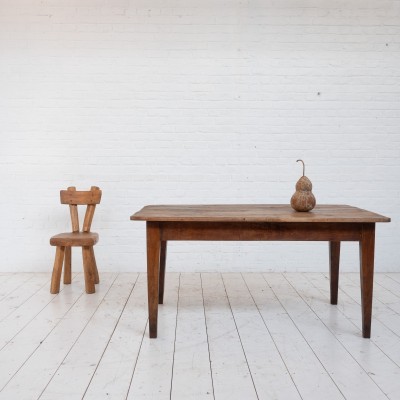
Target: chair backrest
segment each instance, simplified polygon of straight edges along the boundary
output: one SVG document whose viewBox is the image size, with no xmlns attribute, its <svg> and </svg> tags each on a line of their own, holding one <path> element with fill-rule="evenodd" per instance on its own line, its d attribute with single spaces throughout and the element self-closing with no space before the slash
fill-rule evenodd
<svg viewBox="0 0 400 400">
<path fill-rule="evenodd" d="M 68 204 L 70 208 L 70 212 L 73 232 L 79 232 L 79 228 L 78 205 L 87 205 L 83 225 L 82 232 L 89 232 L 91 227 L 92 222 L 96 205 L 100 203 L 101 199 L 102 192 L 97 186 L 92 186 L 90 191 L 77 191 L 75 187 L 68 187 L 67 190 L 60 190 L 60 196 L 61 204 Z"/>
</svg>

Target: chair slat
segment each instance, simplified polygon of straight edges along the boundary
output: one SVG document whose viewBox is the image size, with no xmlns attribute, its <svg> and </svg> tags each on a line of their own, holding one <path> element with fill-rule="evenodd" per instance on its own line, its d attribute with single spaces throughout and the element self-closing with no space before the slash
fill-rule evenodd
<svg viewBox="0 0 400 400">
<path fill-rule="evenodd" d="M 102 193 L 100 189 L 96 187 L 91 187 L 93 188 L 89 191 L 64 190 L 60 190 L 60 199 L 62 204 L 78 205 L 99 204 L 100 202 Z"/>
<path fill-rule="evenodd" d="M 78 209 L 77 205 L 70 205 L 70 212 L 72 227 L 72 231 L 75 232 L 79 232 L 79 224 Z"/>
<path fill-rule="evenodd" d="M 83 228 L 83 232 L 90 232 L 90 230 L 96 206 L 92 204 L 91 204 L 87 206 L 87 207 L 84 219 Z"/>
<path fill-rule="evenodd" d="M 60 199 L 62 204 L 68 204 L 70 209 L 70 214 L 72 226 L 72 233 L 61 233 L 50 238 L 50 245 L 57 246 L 56 254 L 52 277 L 51 288 L 51 293 L 59 293 L 62 266 L 64 262 L 64 284 L 71 283 L 71 247 L 82 247 L 86 293 L 95 293 L 95 284 L 99 282 L 98 272 L 94 254 L 93 246 L 98 242 L 98 234 L 90 231 L 96 205 L 100 203 L 102 192 L 98 187 L 92 186 L 89 191 L 77 191 L 75 187 L 69 187 L 65 190 L 60 190 Z M 83 223 L 83 229 L 81 233 L 79 225 L 78 205 L 86 205 L 86 211 Z"/>
</svg>

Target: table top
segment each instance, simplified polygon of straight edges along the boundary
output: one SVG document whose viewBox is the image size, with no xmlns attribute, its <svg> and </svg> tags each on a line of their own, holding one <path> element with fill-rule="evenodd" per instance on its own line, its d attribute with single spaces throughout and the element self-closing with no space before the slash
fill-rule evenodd
<svg viewBox="0 0 400 400">
<path fill-rule="evenodd" d="M 346 205 L 317 205 L 312 211 L 306 212 L 298 212 L 292 209 L 290 205 L 283 204 L 271 205 L 266 204 L 258 205 L 254 204 L 248 205 L 244 204 L 240 205 L 224 204 L 218 205 L 149 205 L 144 207 L 130 217 L 131 220 L 164 222 L 169 221 L 184 221 L 188 222 L 192 221 L 215 222 L 279 222 L 283 223 L 300 222 L 311 222 L 361 223 L 390 222 L 390 218 L 368 211 L 358 208 Z"/>
</svg>

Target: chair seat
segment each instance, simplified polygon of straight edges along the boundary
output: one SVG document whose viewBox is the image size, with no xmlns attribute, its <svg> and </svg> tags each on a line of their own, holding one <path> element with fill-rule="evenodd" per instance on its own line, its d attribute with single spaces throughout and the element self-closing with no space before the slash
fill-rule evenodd
<svg viewBox="0 0 400 400">
<path fill-rule="evenodd" d="M 65 233 L 61 233 L 51 237 L 50 240 L 50 244 L 53 246 L 94 246 L 98 242 L 99 238 L 98 234 L 94 232 L 67 232 Z"/>
</svg>

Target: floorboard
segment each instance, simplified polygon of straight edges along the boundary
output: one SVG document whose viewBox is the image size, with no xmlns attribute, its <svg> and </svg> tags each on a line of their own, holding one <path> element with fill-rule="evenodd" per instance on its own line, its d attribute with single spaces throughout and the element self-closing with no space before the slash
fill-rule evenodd
<svg viewBox="0 0 400 400">
<path fill-rule="evenodd" d="M 39 398 L 46 387 L 92 317 L 110 288 L 115 278 L 105 279 L 96 287 L 97 291 L 90 296 L 83 295 L 83 290 L 78 290 L 79 298 L 73 301 L 72 307 L 68 301 L 66 309 L 60 306 L 61 314 L 52 320 L 49 332 L 47 328 L 47 319 L 40 319 L 44 326 L 37 328 L 36 324 L 22 331 L 21 337 L 11 342 L 13 349 L 7 352 L 7 364 L 13 362 L 14 355 L 25 349 L 26 344 L 31 344 L 26 360 L 20 365 L 15 365 L 17 369 L 7 382 L 1 393 L 4 398 L 17 398 L 21 400 Z M 32 343 L 30 339 L 30 332 L 35 336 L 36 341 Z M 58 295 L 56 299 L 63 303 L 65 297 Z M 55 303 L 55 311 L 59 311 Z M 0 354 L 0 361 L 3 353 L 4 349 Z M 37 332 L 41 334 L 39 338 Z"/>
<path fill-rule="evenodd" d="M 193 399 L 200 400 L 213 398 L 213 391 L 210 361 L 208 347 L 208 340 L 205 317 L 203 310 L 203 306 L 202 283 L 200 275 L 194 273 L 192 274 L 180 274 L 180 281 L 178 311 L 175 345 L 171 397 L 178 400 Z M 192 382 L 196 382 L 195 386 Z"/>
<path fill-rule="evenodd" d="M 376 283 L 374 287 L 373 305 L 372 316 L 381 322 L 395 334 L 400 340 L 400 315 L 393 308 L 391 304 L 385 300 L 386 295 Z M 344 274 L 341 278 L 341 289 L 354 299 L 360 305 L 360 298 L 359 279 L 357 274 Z M 371 330 L 374 329 L 373 324 Z"/>
<path fill-rule="evenodd" d="M 137 278 L 137 274 L 120 274 L 114 282 L 93 314 L 76 341 L 62 361 L 52 378 L 43 391 L 40 398 L 44 400 L 51 400 L 56 398 L 59 400 L 67 400 L 80 399 L 83 393 L 87 387 L 104 352 L 104 351 L 110 340 L 131 292 L 136 282 Z M 69 382 L 74 382 L 73 386 Z"/>
<path fill-rule="evenodd" d="M 209 342 L 209 347 L 214 389 L 214 395 L 216 399 L 257 399 L 257 394 L 235 322 L 229 302 L 227 298 L 222 278 L 220 274 L 202 274 L 203 290 L 207 329 Z"/>
<path fill-rule="evenodd" d="M 384 400 L 385 396 L 383 393 L 342 345 L 332 332 L 315 314 L 300 297 L 287 280 L 282 274 L 277 274 L 273 275 L 268 275 L 267 279 L 275 293 L 307 342 L 343 395 L 346 399 L 353 400 L 365 399 Z"/>
<path fill-rule="evenodd" d="M 125 399 L 128 393 L 137 360 L 147 325 L 147 283 L 145 274 L 141 274 L 136 283 L 118 322 L 110 340 L 106 347 L 94 374 L 90 382 L 88 383 L 84 398 L 93 400 L 102 399 Z"/>
<path fill-rule="evenodd" d="M 4 297 L 0 303 L 0 322 L 2 321 L 15 311 L 22 305 L 26 302 L 28 302 L 32 296 L 44 286 L 48 284 L 48 277 L 44 274 L 35 274 L 32 278 L 28 280 L 23 284 L 19 286 L 11 293 Z"/>
<path fill-rule="evenodd" d="M 170 399 L 174 354 L 179 288 L 179 273 L 167 274 L 165 285 L 166 294 L 164 304 L 159 307 L 158 318 L 158 328 L 159 334 L 157 339 L 150 339 L 147 330 L 144 336 L 128 395 L 128 400 L 156 399 L 161 400 Z"/>
<path fill-rule="evenodd" d="M 329 303 L 329 296 L 324 297 L 322 293 L 313 285 L 311 285 L 304 275 L 294 274 L 285 274 L 285 276 L 303 300 L 315 314 L 335 336 L 338 341 L 349 354 L 354 359 L 373 382 L 389 399 L 397 399 L 400 388 L 399 371 L 396 364 L 371 340 L 360 340 L 361 336 L 361 331 L 350 320 L 343 318 L 340 310 L 336 307 L 332 307 Z M 371 382 L 358 382 L 362 385 L 365 385 L 365 389 L 359 391 L 356 387 L 355 399 L 364 390 L 369 394 L 364 394 L 364 398 L 378 398 L 374 393 L 376 390 L 371 386 Z"/>
<path fill-rule="evenodd" d="M 242 345 L 257 394 L 259 399 L 280 399 L 284 400 L 297 399 L 301 399 L 300 395 L 295 386 L 288 370 L 271 335 L 241 274 L 223 274 L 224 283 Z"/>
<path fill-rule="evenodd" d="M 371 339 L 362 339 L 359 274 L 340 274 L 338 306 L 329 305 L 329 281 L 327 273 L 167 273 L 164 304 L 159 307 L 158 339 L 148 339 L 147 282 L 145 273 L 100 273 L 101 281 L 93 295 L 85 294 L 83 273 L 74 274 L 71 285 L 61 285 L 60 293 L 53 295 L 49 292 L 50 274 L 14 274 L 0 273 L 0 400 L 96 399 L 129 400 L 243 400 L 330 400 L 397 400 L 400 387 L 400 274 L 388 273 L 375 275 L 372 333 Z"/>
</svg>

